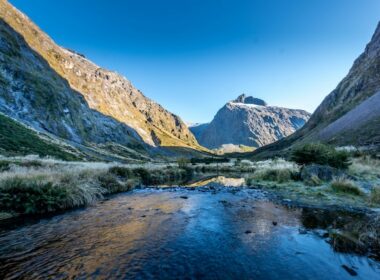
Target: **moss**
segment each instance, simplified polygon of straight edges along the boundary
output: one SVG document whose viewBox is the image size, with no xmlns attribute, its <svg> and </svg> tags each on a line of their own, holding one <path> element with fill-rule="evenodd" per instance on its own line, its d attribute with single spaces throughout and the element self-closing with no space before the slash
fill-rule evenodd
<svg viewBox="0 0 380 280">
<path fill-rule="evenodd" d="M 21 155 L 36 154 L 40 156 L 50 156 L 65 160 L 76 160 L 79 158 L 72 154 L 67 152 L 58 146 L 47 142 L 39 137 L 36 132 L 32 130 L 27 128 L 13 120 L 0 114 L 0 151 L 7 155 Z"/>
</svg>

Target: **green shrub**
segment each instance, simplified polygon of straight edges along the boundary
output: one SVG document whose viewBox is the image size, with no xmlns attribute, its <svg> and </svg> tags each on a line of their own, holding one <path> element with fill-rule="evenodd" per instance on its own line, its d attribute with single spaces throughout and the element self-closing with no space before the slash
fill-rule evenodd
<svg viewBox="0 0 380 280">
<path fill-rule="evenodd" d="M 129 190 L 129 187 L 125 184 L 121 182 L 117 179 L 116 175 L 109 172 L 97 176 L 100 183 L 100 186 L 105 189 L 110 193 L 114 193 L 121 192 Z"/>
<path fill-rule="evenodd" d="M 111 167 L 109 170 L 110 173 L 115 175 L 124 179 L 132 178 L 133 177 L 133 173 L 131 169 L 125 167 L 117 166 L 113 166 L 115 167 Z"/>
<path fill-rule="evenodd" d="M 151 175 L 149 171 L 147 169 L 143 168 L 135 168 L 137 169 L 133 169 L 133 173 L 138 177 L 141 179 L 142 183 L 146 185 L 150 183 L 151 181 Z"/>
<path fill-rule="evenodd" d="M 344 178 L 337 178 L 339 179 L 335 179 L 331 184 L 332 191 L 333 190 L 337 192 L 350 194 L 355 195 L 363 195 L 363 193 L 359 187 L 352 181 Z"/>
<path fill-rule="evenodd" d="M 297 148 L 292 152 L 292 160 L 301 165 L 305 165 L 313 163 L 323 165 L 329 165 L 333 167 L 343 169 L 347 169 L 351 163 L 349 158 L 349 154 L 345 151 L 338 151 L 333 147 L 326 145 L 318 143 L 310 143 Z"/>
</svg>

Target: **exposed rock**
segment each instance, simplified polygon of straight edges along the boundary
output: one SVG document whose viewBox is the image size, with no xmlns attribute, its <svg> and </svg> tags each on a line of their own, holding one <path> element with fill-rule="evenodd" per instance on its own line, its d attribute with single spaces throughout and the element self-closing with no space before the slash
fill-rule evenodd
<svg viewBox="0 0 380 280">
<path fill-rule="evenodd" d="M 189 128 L 192 130 L 200 144 L 208 148 L 217 149 L 227 144 L 240 145 L 244 145 L 250 147 L 260 147 L 269 144 L 293 133 L 305 124 L 309 117 L 309 113 L 302 110 L 290 109 L 272 106 L 267 106 L 264 101 L 242 95 L 232 102 L 228 102 L 224 107 L 220 109 L 210 124 L 205 124 Z"/>
<path fill-rule="evenodd" d="M 267 106 L 267 104 L 264 100 L 257 98 L 255 98 L 251 96 L 247 96 L 244 94 L 243 94 L 239 96 L 234 100 L 230 102 L 236 103 L 240 103 L 256 105 L 263 106 Z"/>
</svg>

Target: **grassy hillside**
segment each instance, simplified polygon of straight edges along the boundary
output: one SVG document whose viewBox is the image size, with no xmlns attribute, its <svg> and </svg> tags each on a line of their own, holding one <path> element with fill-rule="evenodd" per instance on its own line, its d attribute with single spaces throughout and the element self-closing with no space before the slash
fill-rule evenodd
<svg viewBox="0 0 380 280">
<path fill-rule="evenodd" d="M 78 157 L 66 151 L 62 148 L 39 137 L 37 133 L 34 131 L 5 116 L 0 114 L 0 154 L 10 156 L 34 154 L 41 156 L 51 156 L 59 159 L 68 160 L 77 160 Z"/>
</svg>

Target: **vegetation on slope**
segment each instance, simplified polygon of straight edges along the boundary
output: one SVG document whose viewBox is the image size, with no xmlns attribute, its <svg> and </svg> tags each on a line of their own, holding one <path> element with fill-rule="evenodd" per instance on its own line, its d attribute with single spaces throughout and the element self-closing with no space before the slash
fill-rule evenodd
<svg viewBox="0 0 380 280">
<path fill-rule="evenodd" d="M 6 155 L 12 156 L 17 155 L 22 155 L 35 154 L 43 157 L 46 156 L 50 156 L 61 159 L 66 160 L 75 160 L 79 158 L 75 155 L 66 151 L 62 148 L 58 146 L 48 142 L 40 138 L 36 132 L 3 115 L 0 114 L 0 153 Z"/>
</svg>

